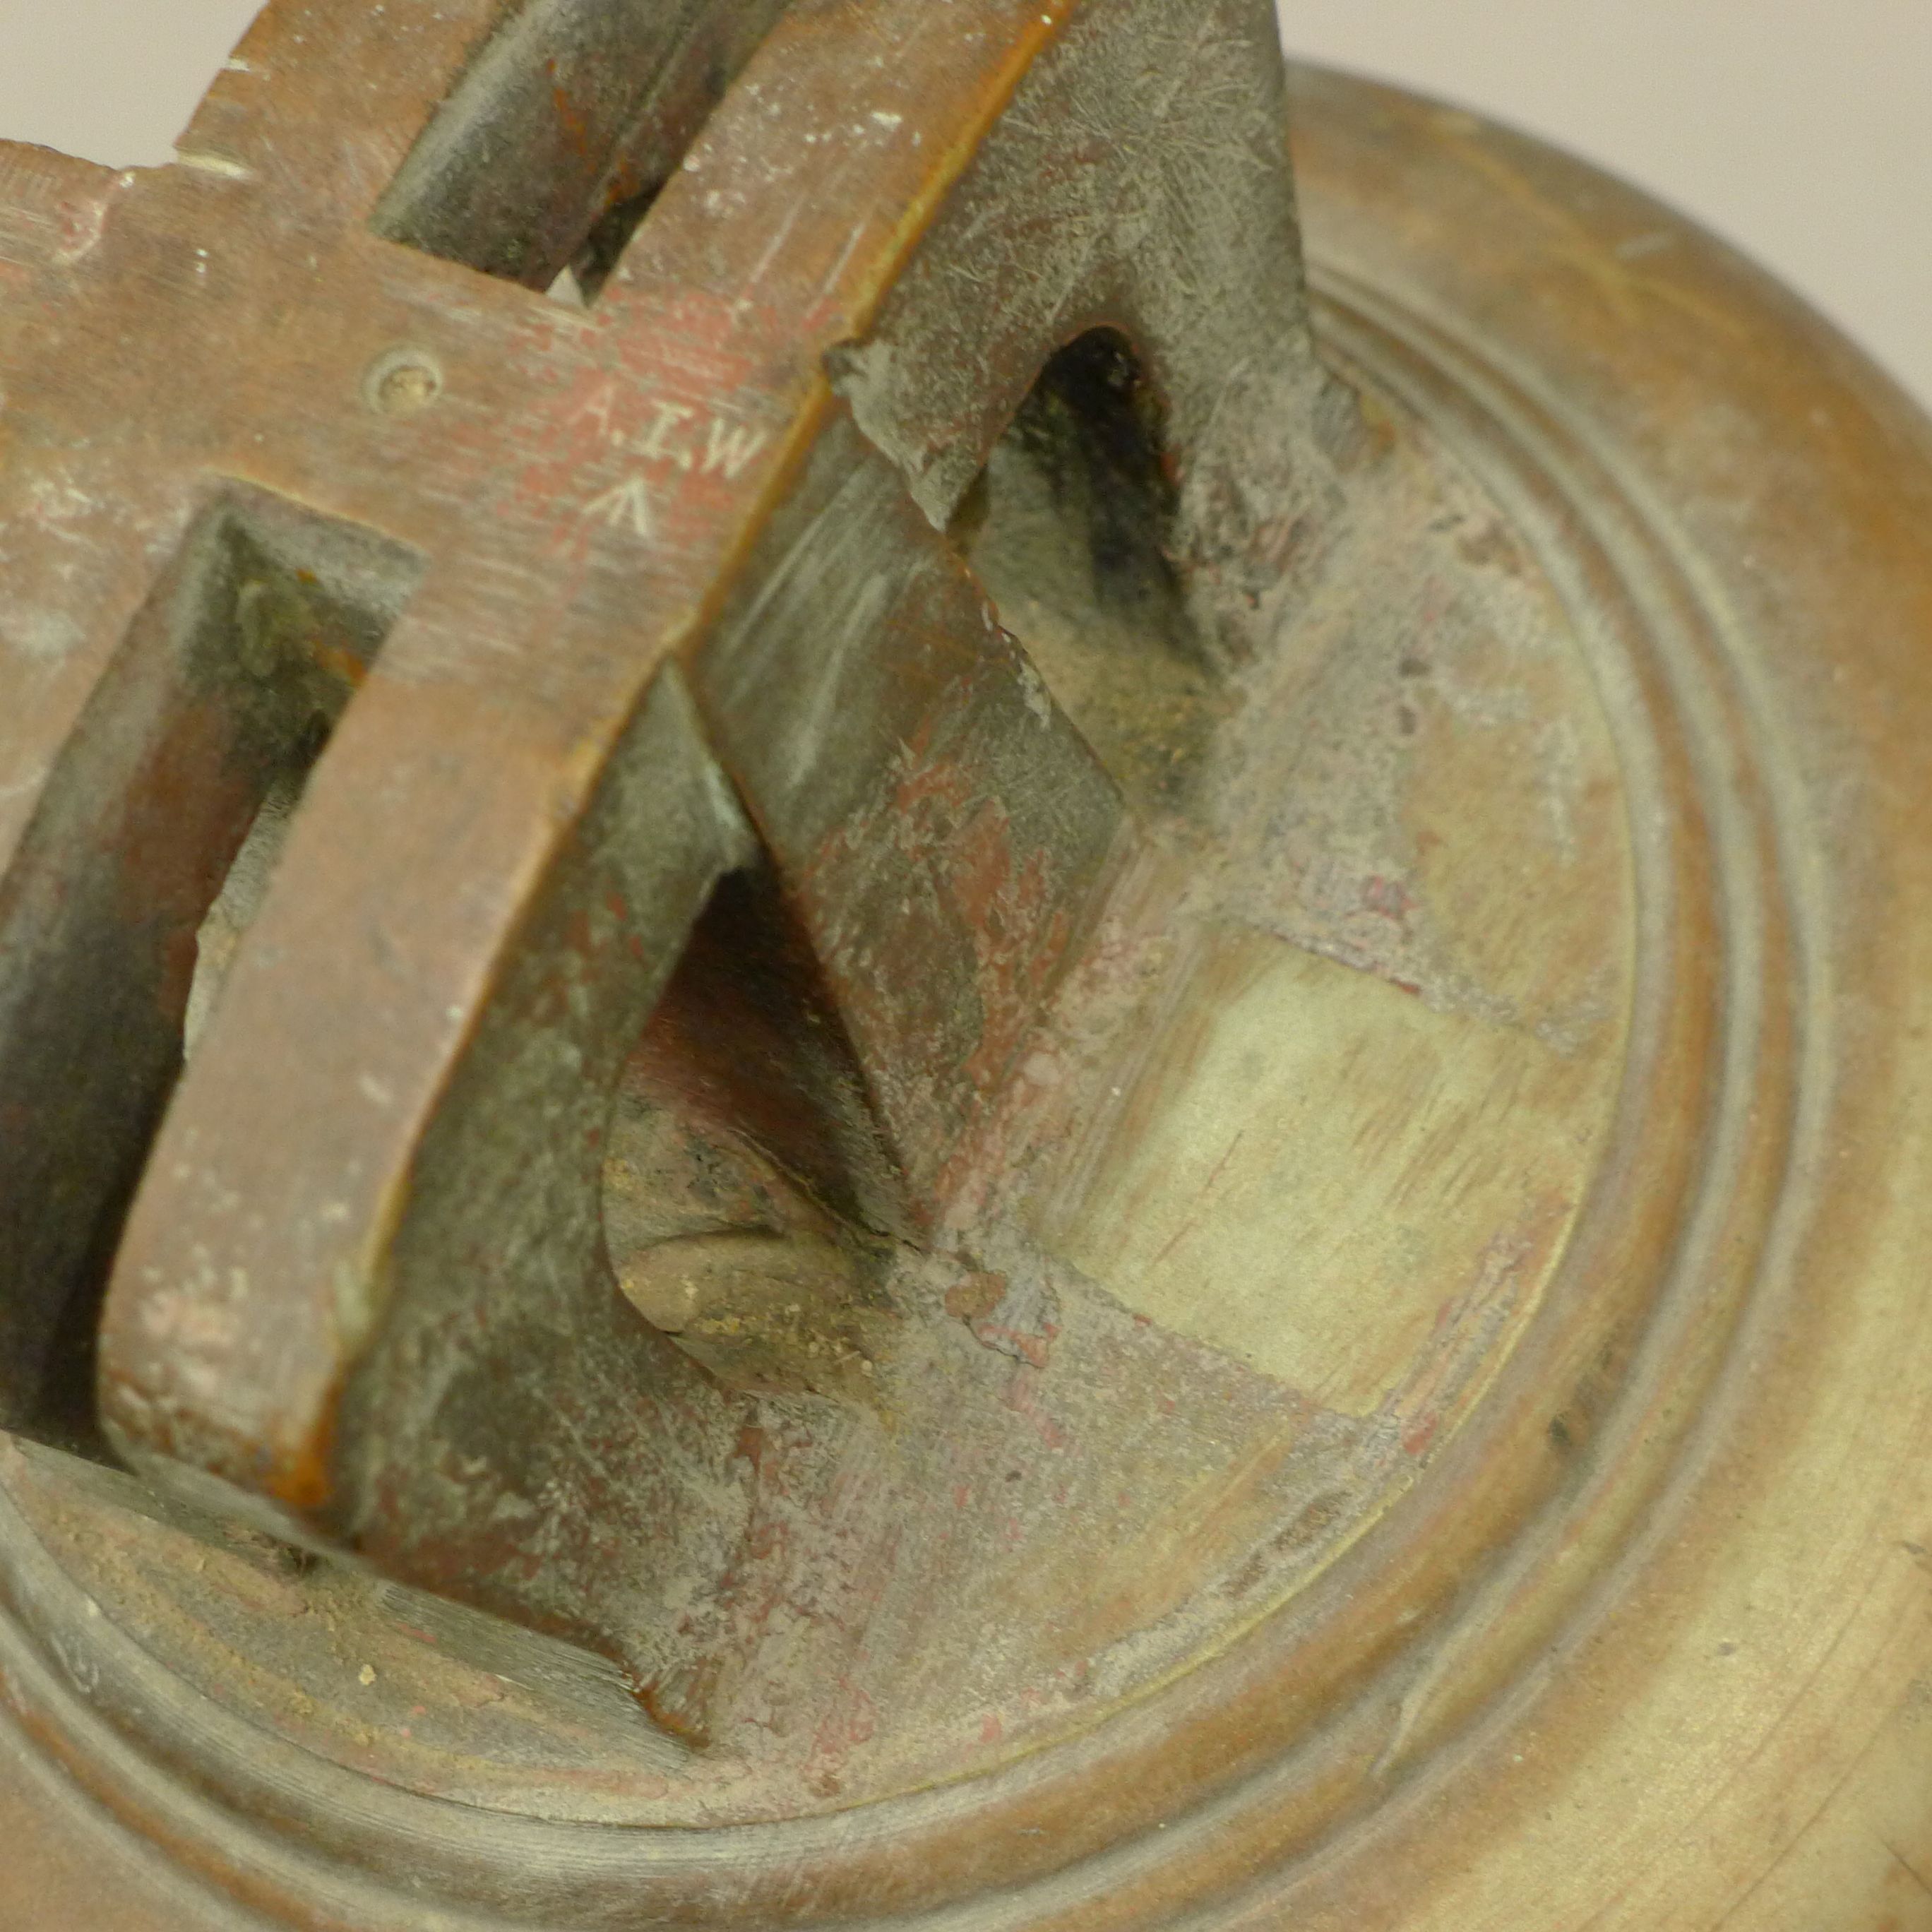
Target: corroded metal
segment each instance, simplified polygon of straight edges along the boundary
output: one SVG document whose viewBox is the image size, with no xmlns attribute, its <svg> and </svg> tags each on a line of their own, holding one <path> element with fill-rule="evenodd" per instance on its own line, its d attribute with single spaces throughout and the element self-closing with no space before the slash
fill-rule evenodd
<svg viewBox="0 0 1932 1932">
<path fill-rule="evenodd" d="M 1254 1 L 367 7 L 282 0 L 238 49 L 166 170 L 114 176 L 32 150 L 0 150 L 0 1664 L 11 1710 L 0 1805 L 27 1874 L 0 1923 L 448 1924 L 1443 1925 L 1906 1925 L 1926 1869 L 1924 1579 L 1922 1031 L 1929 446 L 1906 406 L 1748 269 L 1638 196 L 1468 117 L 1336 80 L 1297 83 L 1315 298 L 1304 288 L 1271 8 Z"/>
</svg>

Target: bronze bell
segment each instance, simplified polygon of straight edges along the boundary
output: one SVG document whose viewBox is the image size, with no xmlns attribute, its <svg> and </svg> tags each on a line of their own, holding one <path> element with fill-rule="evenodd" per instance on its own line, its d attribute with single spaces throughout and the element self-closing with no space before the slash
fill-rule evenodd
<svg viewBox="0 0 1932 1932">
<path fill-rule="evenodd" d="M 1238 1932 L 1876 1932 L 1932 1925 L 1932 429 L 1858 354 L 1756 271 L 1653 202 L 1537 143 L 1416 98 L 1281 63 L 1268 0 L 272 0 L 163 170 L 124 172 L 0 146 L 0 1927 L 6 1932 L 629 1932 L 638 1928 Z"/>
</svg>

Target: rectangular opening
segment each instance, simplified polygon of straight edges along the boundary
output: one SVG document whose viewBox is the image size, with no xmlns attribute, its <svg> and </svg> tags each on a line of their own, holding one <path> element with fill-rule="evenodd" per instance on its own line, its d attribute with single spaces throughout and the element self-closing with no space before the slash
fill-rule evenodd
<svg viewBox="0 0 1932 1932">
<path fill-rule="evenodd" d="M 480 50 L 426 127 L 372 216 L 372 228 L 382 237 L 571 301 L 594 301 L 637 226 L 788 0 L 522 0 Z"/>
<path fill-rule="evenodd" d="M 190 1007 L 205 1016 L 219 980 L 214 950 L 232 944 L 266 881 L 267 820 L 285 821 L 315 760 L 421 575 L 420 558 L 374 532 L 317 515 L 260 491 L 233 485 L 197 515 L 65 743 L 0 893 L 0 1426 L 80 1452 L 104 1456 L 93 1406 L 94 1324 L 122 1221 L 182 1064 Z M 254 850 L 251 875 L 236 886 L 238 856 Z"/>
</svg>

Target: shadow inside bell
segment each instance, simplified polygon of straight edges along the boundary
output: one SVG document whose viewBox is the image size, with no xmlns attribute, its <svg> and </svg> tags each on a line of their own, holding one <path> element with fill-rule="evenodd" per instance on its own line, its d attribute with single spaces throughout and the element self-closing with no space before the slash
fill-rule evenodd
<svg viewBox="0 0 1932 1932">
<path fill-rule="evenodd" d="M 1227 698 L 1210 670 L 1170 552 L 1178 493 L 1163 448 L 1160 400 L 1124 336 L 1100 328 L 1082 335 L 1051 356 L 952 519 L 948 534 L 994 600 L 1002 624 L 1018 639 L 1051 689 L 1129 799 L 1144 812 L 1184 811 L 1192 798 Z"/>
</svg>

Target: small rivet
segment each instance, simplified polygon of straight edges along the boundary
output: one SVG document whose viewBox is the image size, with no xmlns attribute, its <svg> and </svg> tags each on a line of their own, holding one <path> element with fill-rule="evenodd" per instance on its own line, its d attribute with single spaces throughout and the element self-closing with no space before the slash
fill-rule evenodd
<svg viewBox="0 0 1932 1932">
<path fill-rule="evenodd" d="M 386 352 L 372 363 L 364 380 L 364 400 L 378 412 L 393 418 L 417 415 L 435 401 L 442 387 L 442 375 L 435 358 L 428 352 L 415 347 L 398 347 Z"/>
</svg>

